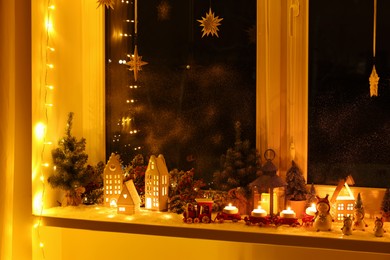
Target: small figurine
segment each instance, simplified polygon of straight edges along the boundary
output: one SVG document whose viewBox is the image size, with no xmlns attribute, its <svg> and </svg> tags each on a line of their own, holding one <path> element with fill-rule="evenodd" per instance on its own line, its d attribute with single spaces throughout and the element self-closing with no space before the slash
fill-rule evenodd
<svg viewBox="0 0 390 260">
<path fill-rule="evenodd" d="M 352 235 L 352 222 L 353 222 L 350 216 L 344 216 L 344 224 L 342 228 L 341 229 L 343 234 L 346 235 Z"/>
<path fill-rule="evenodd" d="M 317 232 L 320 231 L 330 231 L 332 226 L 333 219 L 330 213 L 330 206 L 328 198 L 328 194 L 323 198 L 318 197 L 320 196 L 316 196 L 317 198 L 317 202 L 316 206 L 317 210 L 316 214 L 314 218 L 314 222 L 313 224 L 314 228 Z"/>
<path fill-rule="evenodd" d="M 364 220 L 365 214 L 362 201 L 360 194 L 359 192 L 358 195 L 354 208 L 353 219 L 353 226 L 354 226 L 353 230 L 357 230 L 356 229 L 360 230 L 365 231 L 365 227 L 369 227 L 368 226 Z"/>
<path fill-rule="evenodd" d="M 383 218 L 376 217 L 375 223 L 374 226 L 375 224 L 373 231 L 374 231 L 374 235 L 377 237 L 383 237 L 384 233 L 386 232 L 383 227 Z"/>
</svg>

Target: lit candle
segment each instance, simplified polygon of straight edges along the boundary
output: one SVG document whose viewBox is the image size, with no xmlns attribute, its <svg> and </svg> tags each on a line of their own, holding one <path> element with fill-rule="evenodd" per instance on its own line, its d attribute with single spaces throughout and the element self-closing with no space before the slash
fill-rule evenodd
<svg viewBox="0 0 390 260">
<path fill-rule="evenodd" d="M 306 212 L 307 215 L 314 216 L 316 213 L 317 212 L 315 203 L 314 203 L 309 207 L 307 208 L 305 212 Z"/>
<path fill-rule="evenodd" d="M 229 214 L 237 214 L 238 212 L 238 208 L 234 206 L 233 207 L 231 203 L 229 203 L 229 205 L 224 207 L 223 212 Z"/>
<path fill-rule="evenodd" d="M 294 218 L 296 217 L 296 213 L 292 210 L 291 209 L 289 206 L 288 208 L 282 211 L 280 215 L 283 218 Z"/>
<path fill-rule="evenodd" d="M 259 205 L 257 209 L 253 209 L 252 213 L 251 211 L 251 216 L 256 217 L 265 217 L 267 216 L 267 212 L 263 209 L 262 209 L 261 205 L 260 207 Z"/>
</svg>

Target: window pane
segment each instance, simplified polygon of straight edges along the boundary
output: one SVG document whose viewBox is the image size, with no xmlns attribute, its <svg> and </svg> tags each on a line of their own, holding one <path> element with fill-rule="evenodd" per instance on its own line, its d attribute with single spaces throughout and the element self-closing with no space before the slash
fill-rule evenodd
<svg viewBox="0 0 390 260">
<path fill-rule="evenodd" d="M 138 152 L 146 156 L 163 153 L 169 169 L 177 168 L 181 170 L 195 169 L 199 176 L 209 181 L 213 173 L 219 166 L 219 158 L 230 147 L 234 147 L 235 137 L 234 125 L 237 120 L 241 122 L 243 140 L 248 139 L 255 147 L 256 71 L 256 0 L 251 0 L 241 4 L 235 1 L 212 2 L 211 11 L 215 17 L 223 18 L 218 27 L 217 35 L 206 35 L 202 37 L 202 28 L 197 20 L 202 20 L 210 10 L 210 1 L 177 1 L 160 0 L 150 2 L 138 1 L 138 16 L 137 37 L 135 37 L 134 14 L 134 6 L 131 0 L 128 4 L 117 1 L 115 9 L 106 11 L 106 118 L 107 156 L 114 152 L 119 153 L 124 164 L 128 164 Z M 133 54 L 136 42 L 138 53 L 147 64 L 142 66 L 135 82 L 134 75 L 124 63 L 129 61 L 128 54 Z"/>
<path fill-rule="evenodd" d="M 308 181 L 323 184 L 336 184 L 340 178 L 352 174 L 357 186 L 378 187 L 385 187 L 390 185 L 390 76 L 390 38 L 388 33 L 390 26 L 388 19 L 390 12 L 390 1 L 378 1 L 376 48 L 375 66 L 380 78 L 379 85 L 379 97 L 370 97 L 369 78 L 374 64 L 373 53 L 373 0 L 348 0 L 342 1 L 332 0 L 330 1 L 310 1 L 309 56 L 309 134 Z"/>
</svg>

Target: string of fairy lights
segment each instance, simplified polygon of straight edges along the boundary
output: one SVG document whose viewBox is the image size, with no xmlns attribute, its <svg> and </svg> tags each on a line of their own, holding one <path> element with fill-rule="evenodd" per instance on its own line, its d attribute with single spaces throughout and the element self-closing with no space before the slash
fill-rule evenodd
<svg viewBox="0 0 390 260">
<path fill-rule="evenodd" d="M 45 8 L 46 10 L 44 21 L 44 41 L 41 46 L 41 68 L 42 70 L 39 87 L 39 104 L 40 108 L 39 121 L 35 127 L 35 136 L 39 142 L 40 152 L 40 157 L 38 158 L 39 172 L 38 176 L 41 183 L 41 189 L 34 199 L 34 213 L 38 215 L 37 222 L 33 225 L 36 232 L 38 243 L 42 254 L 42 258 L 45 259 L 44 244 L 42 240 L 40 228 L 42 225 L 42 218 L 44 206 L 45 188 L 45 172 L 50 168 L 51 164 L 46 161 L 46 148 L 52 144 L 52 142 L 48 140 L 47 136 L 49 121 L 49 110 L 53 108 L 53 101 L 52 103 L 55 88 L 52 82 L 52 72 L 55 67 L 52 61 L 55 49 L 52 45 L 53 41 L 52 37 L 54 32 L 53 19 L 53 14 L 56 8 L 52 0 L 47 0 Z"/>
</svg>

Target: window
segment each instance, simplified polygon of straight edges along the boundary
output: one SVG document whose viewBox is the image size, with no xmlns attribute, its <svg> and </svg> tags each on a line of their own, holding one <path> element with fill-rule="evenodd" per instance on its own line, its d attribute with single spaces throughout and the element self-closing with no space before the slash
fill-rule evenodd
<svg viewBox="0 0 390 260">
<path fill-rule="evenodd" d="M 127 21 L 134 19 L 134 2 L 118 3 L 114 10 L 106 10 L 106 123 L 106 156 L 118 151 L 124 164 L 128 164 L 139 153 L 145 156 L 163 154 L 167 162 L 168 169 L 178 168 L 185 171 L 194 168 L 199 176 L 209 181 L 215 170 L 219 168 L 220 157 L 230 147 L 234 147 L 235 137 L 234 125 L 236 121 L 240 121 L 242 126 L 242 138 L 250 140 L 253 148 L 257 145 L 255 139 L 256 128 L 256 0 L 251 0 L 242 4 L 232 1 L 211 3 L 212 13 L 223 19 L 218 29 L 218 36 L 202 36 L 202 28 L 197 20 L 204 18 L 210 7 L 210 1 L 162 1 L 168 9 L 160 10 L 159 4 L 152 8 L 148 2 L 138 1 L 138 12 L 137 37 L 135 35 L 135 24 Z M 134 54 L 135 46 L 143 61 L 148 62 L 139 72 L 136 81 L 133 73 L 125 63 L 129 61 L 129 55 Z M 167 14 L 163 10 L 170 10 Z"/>
<path fill-rule="evenodd" d="M 341 1 L 333 0 L 331 1 L 310 1 L 309 44 L 309 139 L 308 166 L 309 182 L 324 184 L 336 184 L 339 179 L 351 174 L 355 181 L 355 186 L 376 187 L 388 187 L 390 175 L 390 78 L 390 38 L 388 33 L 390 26 L 388 19 L 390 12 L 390 1 L 378 1 L 375 66 L 380 78 L 379 85 L 379 97 L 370 97 L 369 78 L 374 64 L 373 53 L 373 0 L 351 0 Z"/>
</svg>

